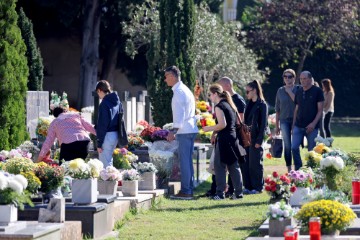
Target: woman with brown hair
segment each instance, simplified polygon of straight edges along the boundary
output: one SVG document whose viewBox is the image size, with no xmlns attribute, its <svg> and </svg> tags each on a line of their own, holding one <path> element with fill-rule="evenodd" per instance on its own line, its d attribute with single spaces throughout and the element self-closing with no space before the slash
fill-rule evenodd
<svg viewBox="0 0 360 240">
<path fill-rule="evenodd" d="M 217 125 L 213 126 L 207 126 L 203 127 L 203 132 L 213 131 L 217 133 L 215 143 L 215 157 L 214 161 L 215 177 L 217 185 L 216 190 L 216 195 L 212 198 L 215 200 L 223 200 L 225 197 L 224 193 L 226 188 L 226 168 L 229 172 L 234 186 L 234 193 L 231 199 L 239 199 L 243 197 L 242 180 L 239 163 L 244 161 L 243 155 L 245 155 L 245 151 L 239 144 L 236 132 L 237 114 L 237 109 L 229 93 L 223 90 L 222 86 L 218 84 L 212 84 L 209 89 L 209 97 L 212 102 L 216 104 L 215 109 Z"/>
<path fill-rule="evenodd" d="M 267 126 L 268 108 L 264 98 L 262 90 L 261 85 L 258 80 L 254 80 L 246 85 L 246 94 L 249 101 L 246 108 L 244 117 L 245 121 L 245 124 L 251 127 L 251 145 L 246 148 L 246 159 L 245 163 L 241 166 L 243 170 L 244 192 L 244 194 L 257 194 L 262 192 L 264 183 L 263 176 L 264 172 L 263 165 L 263 141 L 265 133 Z"/>
<path fill-rule="evenodd" d="M 324 108 L 324 124 L 323 124 L 325 132 L 325 136 L 323 137 L 327 138 L 331 137 L 331 133 L 330 124 L 334 111 L 334 101 L 335 95 L 333 87 L 330 79 L 323 79 L 321 82 L 325 100 L 324 103 L 323 110 Z"/>
</svg>

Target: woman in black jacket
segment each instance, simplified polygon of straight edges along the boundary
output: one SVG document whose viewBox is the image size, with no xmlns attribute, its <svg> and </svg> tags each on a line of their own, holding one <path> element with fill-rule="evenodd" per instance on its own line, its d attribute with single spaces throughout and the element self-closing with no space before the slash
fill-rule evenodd
<svg viewBox="0 0 360 240">
<path fill-rule="evenodd" d="M 263 95 L 262 90 L 260 83 L 256 80 L 255 80 L 247 84 L 246 89 L 246 96 L 249 101 L 245 110 L 244 121 L 245 119 L 245 124 L 251 127 L 251 145 L 245 149 L 247 153 L 245 163 L 241 165 L 243 172 L 244 194 L 257 194 L 262 192 L 264 183 L 263 176 L 264 171 L 263 166 L 263 141 L 265 133 L 267 126 L 267 122 L 268 108 Z"/>
</svg>

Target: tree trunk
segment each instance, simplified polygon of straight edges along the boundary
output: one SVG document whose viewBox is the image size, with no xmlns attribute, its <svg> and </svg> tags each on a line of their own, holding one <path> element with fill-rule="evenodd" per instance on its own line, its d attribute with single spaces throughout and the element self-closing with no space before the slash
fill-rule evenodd
<svg viewBox="0 0 360 240">
<path fill-rule="evenodd" d="M 97 80 L 98 71 L 99 51 L 100 19 L 101 19 L 100 12 L 99 0 L 85 0 L 85 8 L 84 21 L 83 32 L 82 49 L 82 53 L 80 67 L 80 77 L 78 95 L 78 105 L 77 103 L 79 109 L 86 106 L 90 106 L 94 104 L 93 101 L 92 92 L 95 88 Z"/>
<path fill-rule="evenodd" d="M 101 71 L 100 78 L 101 79 L 108 80 L 109 82 L 113 82 L 114 79 L 112 78 L 114 71 L 116 67 L 118 54 L 118 50 L 117 46 L 118 42 L 116 39 L 108 48 L 104 57 Z"/>
<path fill-rule="evenodd" d="M 310 49 L 311 49 L 313 42 L 314 41 L 310 39 L 311 37 L 310 35 L 309 37 L 309 41 L 308 45 L 304 50 L 303 48 L 302 55 L 301 54 L 300 58 L 296 73 L 296 84 L 299 84 L 300 82 L 300 75 L 303 70 L 304 64 L 308 54 L 311 53 Z"/>
</svg>

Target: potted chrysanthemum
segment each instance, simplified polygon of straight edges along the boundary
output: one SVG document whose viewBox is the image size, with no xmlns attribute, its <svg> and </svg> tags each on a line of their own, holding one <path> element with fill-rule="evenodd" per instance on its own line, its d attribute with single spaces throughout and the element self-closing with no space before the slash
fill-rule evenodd
<svg viewBox="0 0 360 240">
<path fill-rule="evenodd" d="M 338 235 L 340 231 L 344 230 L 349 227 L 352 222 L 356 217 L 356 215 L 350 207 L 337 201 L 331 200 L 318 200 L 320 201 L 315 201 L 304 204 L 297 214 L 296 213 L 295 218 L 299 220 L 303 228 L 308 228 L 309 222 L 310 217 L 319 217 L 321 221 L 321 230 L 322 234 L 331 235 Z"/>
<path fill-rule="evenodd" d="M 107 167 L 101 170 L 100 173 L 100 177 L 98 181 L 98 188 L 99 194 L 101 194 L 114 195 L 116 192 L 118 184 L 118 181 L 121 180 L 121 173 L 115 167 L 111 166 L 107 166 Z"/>
<path fill-rule="evenodd" d="M 123 196 L 137 196 L 138 192 L 138 181 L 140 178 L 139 172 L 138 171 L 134 169 L 129 169 L 131 170 L 125 170 L 121 172 L 122 176 L 122 190 Z"/>
<path fill-rule="evenodd" d="M 296 190 L 295 191 L 290 197 L 290 203 L 292 206 L 296 205 L 300 205 L 303 201 L 303 197 L 306 197 L 310 192 L 310 187 L 312 186 L 314 182 L 313 177 L 313 173 L 311 169 L 312 168 L 307 168 L 303 168 L 295 171 L 296 170 L 291 170 L 289 174 L 289 177 L 292 183 L 296 186 Z"/>
<path fill-rule="evenodd" d="M 138 172 L 140 173 L 139 190 L 152 190 L 156 189 L 156 178 L 155 173 L 156 175 L 157 170 L 154 164 L 152 163 L 147 162 L 141 163 L 142 162 L 135 164 L 135 166 Z"/>
<path fill-rule="evenodd" d="M 93 203 L 97 201 L 97 179 L 100 174 L 100 172 L 103 168 L 103 163 L 96 159 L 90 159 L 87 163 L 82 159 L 78 158 L 73 160 L 66 162 L 61 165 L 65 171 L 65 175 L 68 175 L 73 178 L 72 181 L 71 192 L 72 190 L 72 202 L 78 204 L 88 204 Z"/>
<path fill-rule="evenodd" d="M 296 212 L 295 211 L 290 205 L 286 204 L 284 200 L 279 201 L 281 202 L 277 202 L 274 204 L 270 204 L 268 210 L 267 215 L 269 218 L 269 236 L 272 237 L 279 237 L 283 236 L 283 233 L 285 229 L 285 227 L 290 225 L 293 226 L 295 222 L 294 221 L 293 216 L 294 216 Z"/>
</svg>

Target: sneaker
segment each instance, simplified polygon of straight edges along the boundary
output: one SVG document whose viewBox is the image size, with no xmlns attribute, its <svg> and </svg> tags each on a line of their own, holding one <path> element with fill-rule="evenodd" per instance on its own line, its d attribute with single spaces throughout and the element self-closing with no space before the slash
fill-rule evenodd
<svg viewBox="0 0 360 240">
<path fill-rule="evenodd" d="M 193 194 L 187 194 L 180 192 L 179 193 L 175 195 L 171 195 L 170 198 L 170 199 L 185 200 L 193 200 L 194 198 L 193 199 Z"/>
<path fill-rule="evenodd" d="M 238 194 L 240 195 L 233 194 L 230 198 L 230 200 L 242 199 L 243 198 L 243 194 Z"/>
<path fill-rule="evenodd" d="M 212 190 L 208 190 L 205 195 L 207 197 L 212 197 L 217 193 L 210 191 Z"/>
<path fill-rule="evenodd" d="M 250 194 L 250 190 L 249 190 L 245 188 L 243 191 L 243 194 Z"/>
<path fill-rule="evenodd" d="M 230 197 L 235 193 L 228 191 L 226 192 L 225 193 L 225 198 L 228 198 Z"/>
<path fill-rule="evenodd" d="M 224 195 L 220 195 L 217 194 L 211 199 L 216 200 L 225 200 L 225 199 Z"/>
<path fill-rule="evenodd" d="M 250 193 L 251 194 L 258 194 L 262 193 L 262 191 L 258 191 L 254 189 L 255 190 L 251 190 Z"/>
</svg>

